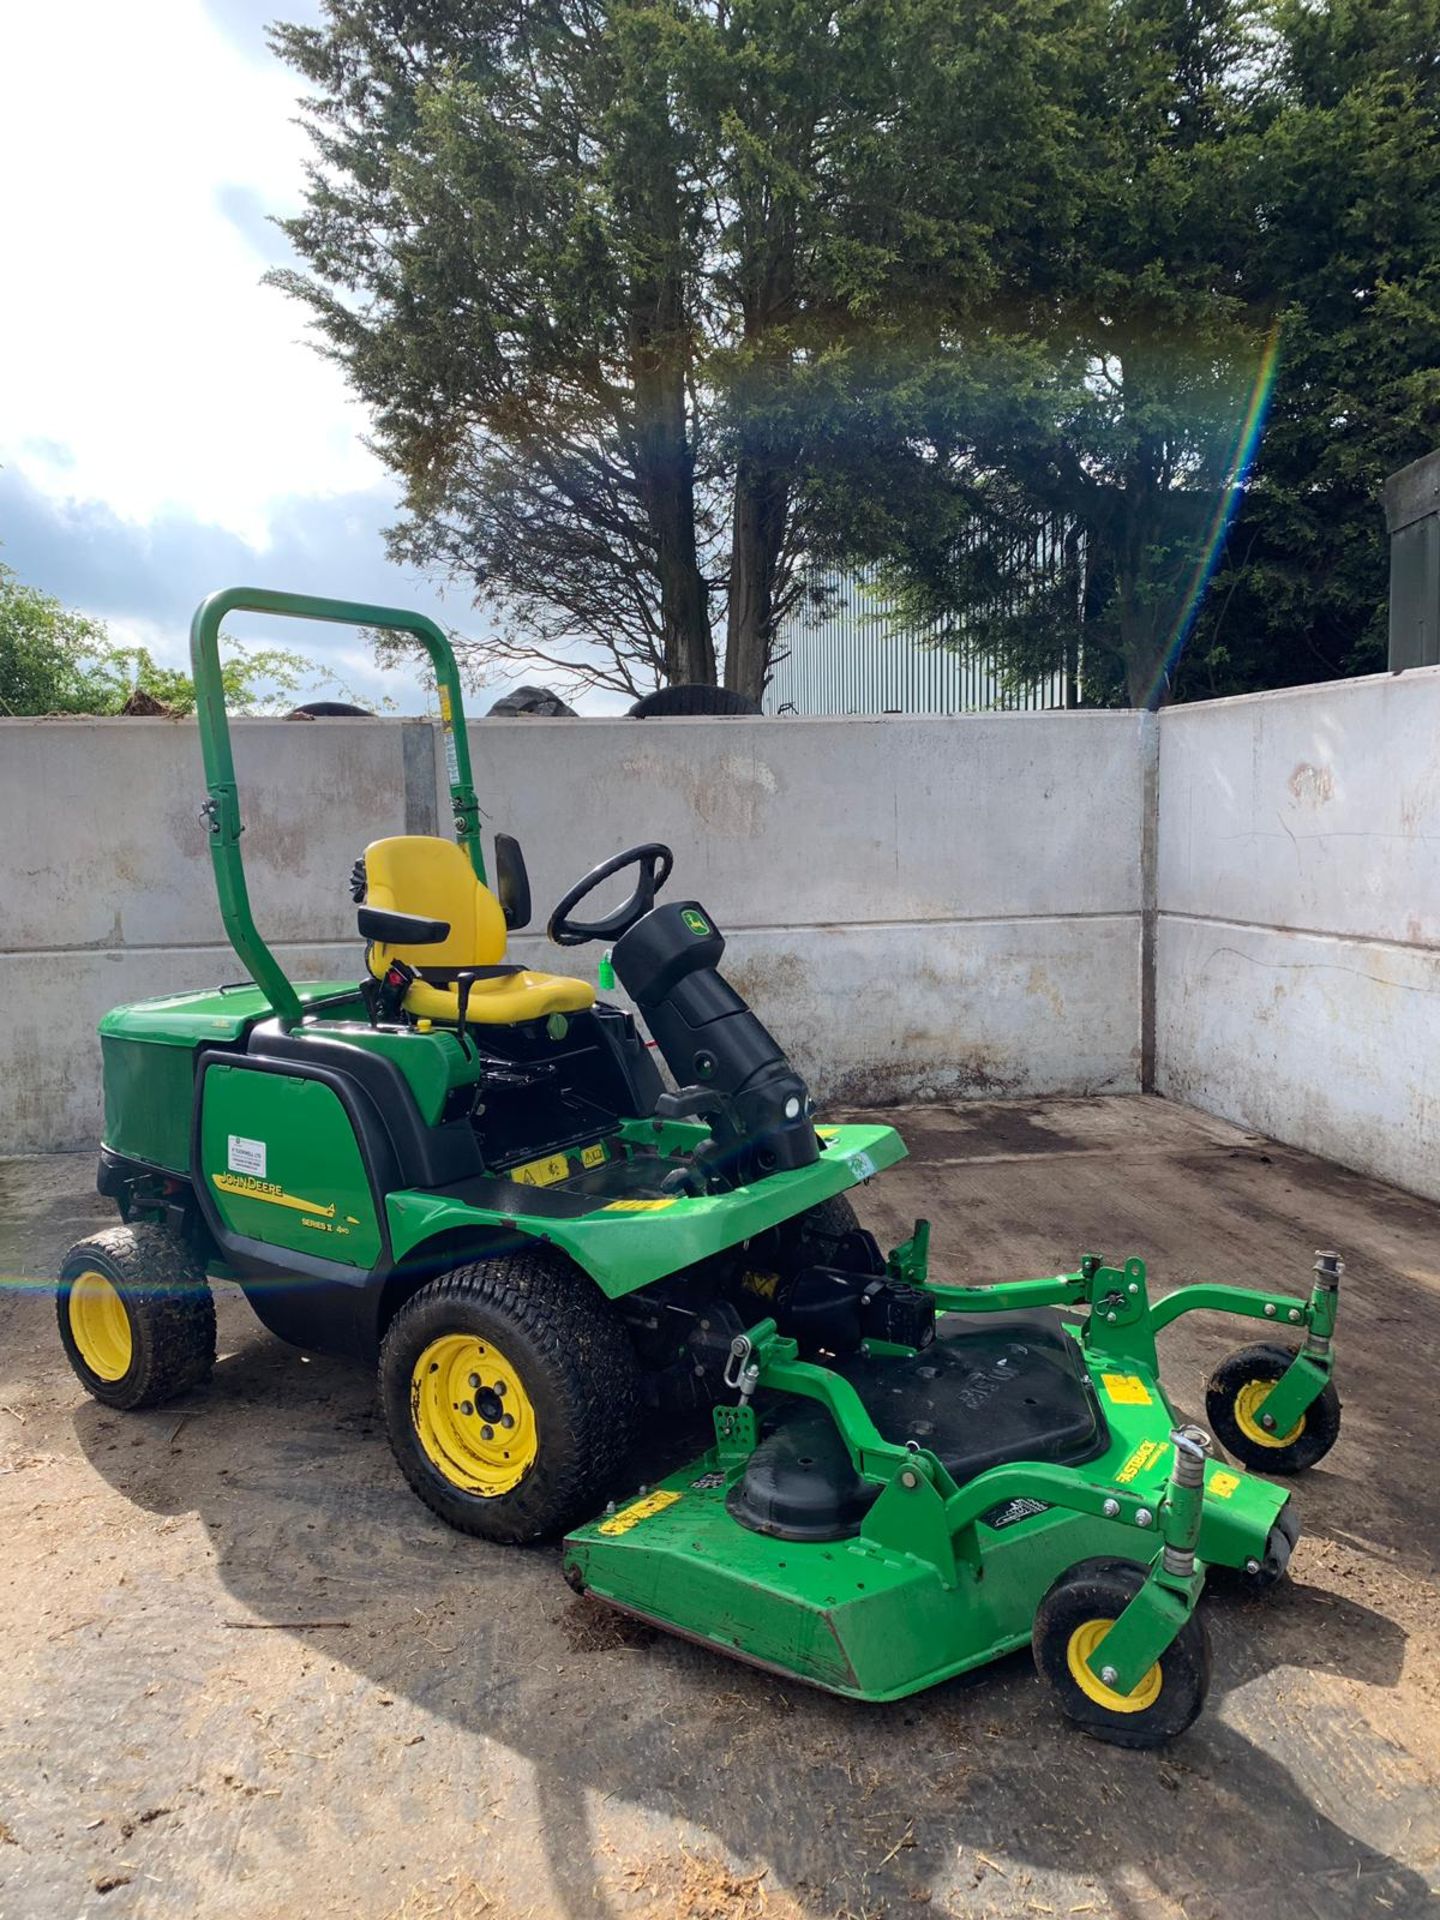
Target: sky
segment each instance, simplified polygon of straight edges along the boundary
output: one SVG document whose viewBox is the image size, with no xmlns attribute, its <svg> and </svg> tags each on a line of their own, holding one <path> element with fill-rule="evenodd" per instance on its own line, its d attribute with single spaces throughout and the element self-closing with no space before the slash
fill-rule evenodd
<svg viewBox="0 0 1440 1920">
<path fill-rule="evenodd" d="M 299 208 L 308 141 L 295 119 L 300 80 L 270 55 L 263 32 L 268 19 L 316 20 L 316 0 L 64 0 L 64 5 L 0 7 L 0 71 L 6 78 L 0 124 L 0 177 L 7 183 L 4 287 L 0 302 L 0 560 L 27 582 L 106 622 L 115 640 L 143 644 L 167 664 L 185 664 L 189 618 L 200 598 L 222 585 L 257 585 L 412 607 L 465 634 L 479 625 L 467 600 L 386 559 L 381 530 L 397 516 L 397 489 L 364 443 L 367 421 L 336 368 L 316 354 L 301 306 L 260 281 L 269 267 L 293 260 L 286 239 L 267 219 Z M 425 706 L 418 674 L 377 670 L 363 639 L 349 629 L 232 618 L 235 635 L 292 645 L 325 664 L 360 701 L 389 696 L 401 712 Z M 482 713 L 506 684 L 498 680 L 470 701 Z M 613 711 L 620 698 L 598 694 L 579 704 Z"/>
</svg>

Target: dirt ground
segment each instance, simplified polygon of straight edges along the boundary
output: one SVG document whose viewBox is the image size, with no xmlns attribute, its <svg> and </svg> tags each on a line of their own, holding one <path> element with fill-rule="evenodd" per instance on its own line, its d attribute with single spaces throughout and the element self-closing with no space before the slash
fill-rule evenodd
<svg viewBox="0 0 1440 1920">
<path fill-rule="evenodd" d="M 1134 1099 L 984 1105 L 897 1114 L 913 1157 L 857 1197 L 865 1221 L 893 1241 L 923 1212 L 934 1220 L 937 1273 L 972 1280 L 1053 1271 L 1087 1249 L 1147 1256 L 1157 1289 L 1207 1276 L 1306 1287 L 1315 1246 L 1343 1250 L 1341 1443 L 1297 1488 L 1305 1530 L 1287 1587 L 1264 1601 L 1207 1599 L 1216 1673 L 1207 1714 L 1163 1755 L 1126 1754 L 1092 1744 L 1061 1723 L 1023 1656 L 899 1706 L 866 1708 L 780 1682 L 693 1646 L 619 1624 L 568 1594 L 555 1550 L 493 1549 L 450 1534 L 412 1499 L 390 1461 L 367 1374 L 286 1349 L 264 1333 L 232 1289 L 220 1301 L 221 1358 L 212 1387 L 157 1413 L 116 1417 L 85 1399 L 61 1358 L 46 1281 L 69 1242 L 109 1220 L 84 1157 L 0 1162 L 0 1634 L 0 1920 L 166 1920 L 322 1914 L 340 1920 L 661 1920 L 814 1920 L 912 1914 L 1278 1920 L 1440 1914 L 1440 1496 L 1436 1492 L 1440 1208 L 1164 1102 Z M 1167 1379 L 1191 1412 L 1203 1411 L 1203 1376 L 1248 1328 L 1196 1316 L 1164 1335 Z"/>
</svg>

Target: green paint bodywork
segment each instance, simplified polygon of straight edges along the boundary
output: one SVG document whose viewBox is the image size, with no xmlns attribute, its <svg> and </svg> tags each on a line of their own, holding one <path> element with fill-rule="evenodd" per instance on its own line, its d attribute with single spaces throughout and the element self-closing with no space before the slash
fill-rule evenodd
<svg viewBox="0 0 1440 1920">
<path fill-rule="evenodd" d="M 759 1436 L 753 1407 L 717 1407 L 715 1445 L 640 1499 L 570 1534 L 564 1560 L 572 1583 L 648 1620 L 849 1696 L 882 1702 L 911 1694 L 1028 1644 L 1038 1601 L 1061 1572 L 1095 1555 L 1128 1559 L 1147 1569 L 1145 1583 L 1090 1659 L 1115 1666 L 1119 1692 L 1132 1691 L 1194 1610 L 1207 1566 L 1239 1568 L 1262 1559 L 1287 1493 L 1237 1468 L 1207 1463 L 1204 1493 L 1178 1484 L 1172 1432 L 1177 1420 L 1151 1360 L 1135 1357 L 1151 1321 L 1142 1262 L 1112 1269 L 1089 1259 L 1075 1274 L 982 1289 L 931 1287 L 938 1306 L 964 1315 L 1042 1303 L 1076 1310 L 1067 1326 L 1081 1348 L 1109 1429 L 1102 1455 L 1076 1468 L 1015 1460 L 957 1487 L 935 1455 L 884 1440 L 847 1381 L 823 1366 L 801 1361 L 768 1321 L 751 1330 L 756 1390 L 805 1395 L 828 1406 L 861 1474 L 882 1490 L 854 1538 L 830 1543 L 779 1541 L 742 1527 L 727 1513 L 726 1500 Z M 1208 1300 L 1186 1301 L 1197 1287 L 1162 1302 L 1166 1322 Z M 1124 1326 L 1112 1301 L 1117 1285 L 1125 1290 Z M 1167 1547 L 1182 1557 L 1167 1567 Z"/>
<path fill-rule="evenodd" d="M 853 1186 L 905 1156 L 905 1146 L 893 1129 L 872 1124 L 835 1128 L 819 1161 L 808 1167 L 777 1174 L 720 1195 L 673 1198 L 639 1210 L 605 1207 L 579 1218 L 504 1213 L 459 1202 L 452 1196 L 403 1189 L 386 1197 L 394 1256 L 400 1260 L 440 1233 L 487 1227 L 526 1234 L 558 1245 L 594 1279 L 608 1297 L 620 1297 L 768 1229 Z M 670 1122 L 662 1131 L 661 1145 L 694 1146 L 708 1129 Z M 653 1141 L 657 1135 L 648 1121 L 622 1127 L 621 1134 Z"/>
<path fill-rule="evenodd" d="M 222 1221 L 231 1232 L 274 1248 L 368 1269 L 380 1258 L 381 1236 L 369 1184 L 351 1121 L 335 1091 L 319 1082 L 216 1063 L 207 1070 L 201 1121 L 201 1167 Z M 264 1147 L 263 1171 L 252 1161 L 255 1147 Z"/>
</svg>

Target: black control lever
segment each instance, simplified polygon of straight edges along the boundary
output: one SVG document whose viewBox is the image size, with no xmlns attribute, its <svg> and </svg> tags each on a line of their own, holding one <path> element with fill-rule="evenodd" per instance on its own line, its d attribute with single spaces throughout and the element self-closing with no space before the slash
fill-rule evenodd
<svg viewBox="0 0 1440 1920">
<path fill-rule="evenodd" d="M 655 1117 L 666 1119 L 683 1119 L 692 1115 L 715 1116 L 733 1120 L 733 1102 L 722 1090 L 696 1085 L 689 1085 L 658 1096 L 652 1111 Z"/>
</svg>

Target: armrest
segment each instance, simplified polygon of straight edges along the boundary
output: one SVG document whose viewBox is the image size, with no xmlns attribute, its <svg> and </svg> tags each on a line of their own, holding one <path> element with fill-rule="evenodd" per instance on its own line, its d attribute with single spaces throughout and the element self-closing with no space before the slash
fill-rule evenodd
<svg viewBox="0 0 1440 1920">
<path fill-rule="evenodd" d="M 431 945 L 444 941 L 450 933 L 449 923 L 420 916 L 384 910 L 368 906 L 360 906 L 357 917 L 359 933 L 366 939 L 386 944 Z"/>
</svg>

